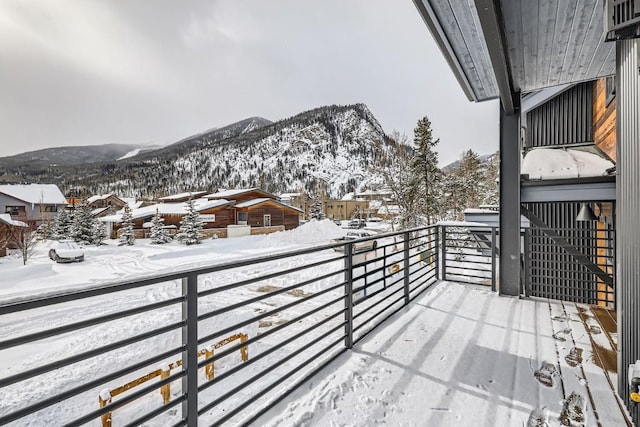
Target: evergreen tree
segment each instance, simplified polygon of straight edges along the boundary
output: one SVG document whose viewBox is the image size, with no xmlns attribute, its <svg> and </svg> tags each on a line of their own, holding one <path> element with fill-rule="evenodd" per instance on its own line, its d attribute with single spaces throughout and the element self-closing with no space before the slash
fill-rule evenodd
<svg viewBox="0 0 640 427">
<path fill-rule="evenodd" d="M 480 196 L 481 186 L 484 178 L 482 168 L 482 163 L 478 154 L 471 150 L 467 150 L 462 155 L 460 166 L 457 171 L 464 186 L 464 204 L 465 208 L 477 208 L 480 203 Z"/>
<path fill-rule="evenodd" d="M 91 211 L 86 200 L 83 200 L 79 206 L 75 209 L 73 222 L 70 231 L 70 238 L 77 242 L 83 242 L 92 243 L 94 240 L 94 235 L 95 221 L 91 214 Z"/>
<path fill-rule="evenodd" d="M 315 201 L 310 205 L 309 210 L 310 210 L 309 214 L 311 220 L 312 219 L 321 220 L 323 217 L 322 207 L 322 203 L 319 201 Z"/>
<path fill-rule="evenodd" d="M 162 244 L 170 242 L 172 239 L 163 227 L 163 223 L 164 219 L 159 215 L 159 212 L 156 208 L 156 212 L 152 220 L 152 225 L 150 235 L 151 243 L 156 244 Z"/>
<path fill-rule="evenodd" d="M 135 244 L 135 234 L 133 228 L 134 224 L 133 223 L 131 211 L 128 205 L 126 205 L 122 217 L 122 224 L 119 242 L 119 246 L 126 245 L 130 245 L 130 246 Z"/>
<path fill-rule="evenodd" d="M 442 190 L 443 194 L 442 205 L 442 218 L 448 220 L 462 220 L 461 215 L 465 208 L 464 183 L 456 169 L 445 175 L 442 182 Z"/>
<path fill-rule="evenodd" d="M 382 173 L 384 186 L 391 191 L 393 199 L 399 210 L 399 229 L 408 229 L 419 225 L 420 211 L 416 192 L 414 186 L 414 176 L 411 166 L 414 159 L 413 149 L 407 143 L 407 137 L 394 131 L 386 145 L 381 142 L 375 142 L 376 152 L 375 162 L 372 166 L 371 173 Z M 388 210 L 389 206 L 385 204 L 382 208 Z"/>
<path fill-rule="evenodd" d="M 100 246 L 104 240 L 108 237 L 106 229 L 104 224 L 95 218 L 93 222 L 92 237 L 92 243 L 98 246 Z"/>
<path fill-rule="evenodd" d="M 199 244 L 200 240 L 203 236 L 201 232 L 204 225 L 199 213 L 195 209 L 195 205 L 192 199 L 187 202 L 187 212 L 183 217 L 180 223 L 179 233 L 175 236 L 179 241 L 187 245 L 195 244 Z"/>
<path fill-rule="evenodd" d="M 484 179 L 484 175 L 482 169 L 482 163 L 478 155 L 471 150 L 467 150 L 462 154 L 457 167 L 445 176 L 443 188 L 443 199 L 448 218 L 458 220 L 464 220 L 464 210 L 468 208 L 476 208 L 480 205 L 481 190 Z"/>
<path fill-rule="evenodd" d="M 486 168 L 481 187 L 481 196 L 482 204 L 489 205 L 499 205 L 499 184 L 498 180 L 499 176 L 500 158 L 499 153 L 495 153 L 490 159 Z"/>
<path fill-rule="evenodd" d="M 66 209 L 62 209 L 58 214 L 52 228 L 51 236 L 54 240 L 58 240 L 69 239 L 71 234 L 71 229 L 73 224 L 74 216 L 74 211 Z"/>
<path fill-rule="evenodd" d="M 428 223 L 432 223 L 436 221 L 440 215 L 442 210 L 441 183 L 441 172 L 438 166 L 438 156 L 435 148 L 439 142 L 439 139 L 434 140 L 429 119 L 426 116 L 418 121 L 416 128 L 414 130 L 414 136 L 415 154 L 412 161 L 411 167 L 413 176 L 412 183 L 412 190 L 421 207 L 421 210 L 426 217 Z"/>
</svg>

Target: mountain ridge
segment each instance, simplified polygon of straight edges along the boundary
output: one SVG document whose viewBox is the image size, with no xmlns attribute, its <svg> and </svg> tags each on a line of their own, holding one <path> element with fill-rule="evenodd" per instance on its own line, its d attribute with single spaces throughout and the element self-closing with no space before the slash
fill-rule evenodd
<svg viewBox="0 0 640 427">
<path fill-rule="evenodd" d="M 54 182 L 64 190 L 84 187 L 92 194 L 115 191 L 124 196 L 144 196 L 151 197 L 202 188 L 260 186 L 272 192 L 281 192 L 293 190 L 323 191 L 334 197 L 380 179 L 371 175 L 370 169 L 376 158 L 374 145 L 378 143 L 387 144 L 391 141 L 365 104 L 322 106 L 275 122 L 259 117 L 252 117 L 221 127 L 190 136 L 156 150 L 151 150 L 119 160 L 77 165 L 18 165 L 0 177 L 0 181 Z"/>
</svg>

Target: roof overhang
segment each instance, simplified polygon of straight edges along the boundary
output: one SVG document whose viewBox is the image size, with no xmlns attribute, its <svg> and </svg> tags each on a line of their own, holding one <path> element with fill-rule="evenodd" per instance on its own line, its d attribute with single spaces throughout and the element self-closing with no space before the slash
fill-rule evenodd
<svg viewBox="0 0 640 427">
<path fill-rule="evenodd" d="M 477 0 L 465 2 L 454 0 L 413 0 L 419 12 L 453 71 L 467 97 L 473 101 L 483 101 L 499 97 L 505 107 L 509 107 L 509 96 L 561 85 L 582 82 L 615 74 L 615 43 L 605 43 L 605 33 L 603 27 L 604 0 Z"/>
<path fill-rule="evenodd" d="M 601 201 L 616 201 L 616 181 L 615 176 L 611 177 L 605 177 L 585 178 L 556 180 L 522 181 L 521 190 L 521 203 L 540 202 L 578 202 Z"/>
</svg>

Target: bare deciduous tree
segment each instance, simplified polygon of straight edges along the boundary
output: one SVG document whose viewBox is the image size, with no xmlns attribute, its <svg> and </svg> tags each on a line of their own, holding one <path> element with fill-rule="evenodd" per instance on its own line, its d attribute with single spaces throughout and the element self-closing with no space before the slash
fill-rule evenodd
<svg viewBox="0 0 640 427">
<path fill-rule="evenodd" d="M 398 207 L 399 229 L 407 229 L 417 226 L 420 222 L 419 201 L 413 184 L 414 180 L 414 174 L 411 167 L 413 160 L 413 150 L 408 144 L 408 137 L 393 130 L 388 144 L 376 143 L 376 159 L 373 172 L 380 174 L 383 179 L 383 184 L 391 193 L 395 203 Z"/>
<path fill-rule="evenodd" d="M 11 243 L 15 245 L 20 252 L 23 261 L 23 265 L 26 265 L 27 261 L 32 255 L 38 242 L 36 238 L 37 228 L 34 224 L 30 224 L 24 227 L 14 227 L 9 238 Z"/>
</svg>

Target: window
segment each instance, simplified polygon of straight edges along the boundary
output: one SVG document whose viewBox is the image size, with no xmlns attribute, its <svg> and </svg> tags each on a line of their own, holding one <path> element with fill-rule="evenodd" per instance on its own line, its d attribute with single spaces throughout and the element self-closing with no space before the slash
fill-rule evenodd
<svg viewBox="0 0 640 427">
<path fill-rule="evenodd" d="M 606 106 L 608 106 L 615 97 L 616 96 L 615 77 L 616 76 L 609 76 L 611 77 L 607 77 L 605 82 L 606 84 Z"/>
<path fill-rule="evenodd" d="M 270 214 L 267 214 L 263 215 L 263 226 L 266 227 L 270 227 L 271 225 L 271 216 Z"/>
<path fill-rule="evenodd" d="M 40 211 L 43 212 L 57 212 L 57 206 L 55 205 L 41 205 L 40 207 Z"/>
<path fill-rule="evenodd" d="M 12 216 L 16 216 L 19 215 L 20 208 L 22 207 L 18 206 L 6 206 L 5 211 L 5 213 L 7 213 Z"/>
</svg>

